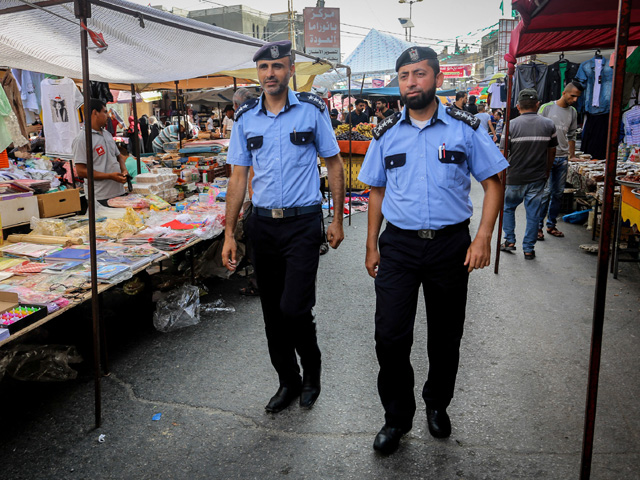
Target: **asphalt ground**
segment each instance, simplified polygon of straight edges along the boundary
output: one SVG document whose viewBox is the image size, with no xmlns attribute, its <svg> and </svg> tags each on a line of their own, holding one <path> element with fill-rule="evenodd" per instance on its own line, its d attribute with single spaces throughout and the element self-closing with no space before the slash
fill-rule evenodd
<svg viewBox="0 0 640 480">
<path fill-rule="evenodd" d="M 103 419 L 101 428 L 94 429 L 93 380 L 91 371 L 90 308 L 78 309 L 74 317 L 57 320 L 29 341 L 76 345 L 86 361 L 74 366 L 80 373 L 77 379 L 58 383 L 22 382 L 6 377 L 1 381 L 0 478 L 5 479 L 413 479 L 579 479 L 597 257 L 579 250 L 578 245 L 591 242 L 591 234 L 582 226 L 559 223 L 566 238 L 548 237 L 536 246 L 537 259 L 525 262 L 521 248 L 525 209 L 517 211 L 518 251 L 502 254 L 498 276 L 491 267 L 471 274 L 466 324 L 455 396 L 449 410 L 453 425 L 452 437 L 440 441 L 429 436 L 420 392 L 427 373 L 425 308 L 420 295 L 412 360 L 415 371 L 418 407 L 413 430 L 404 437 L 396 454 L 385 458 L 372 451 L 372 442 L 384 419 L 376 388 L 377 365 L 373 341 L 374 283 L 363 268 L 367 214 L 354 214 L 342 247 L 321 257 L 318 279 L 317 323 L 323 358 L 323 392 L 312 410 L 303 410 L 296 404 L 276 415 L 265 413 L 264 406 L 277 388 L 277 378 L 269 362 L 259 299 L 237 294 L 247 280 L 237 277 L 207 281 L 210 293 L 201 300 L 206 303 L 221 298 L 237 309 L 235 313 L 205 314 L 198 325 L 163 334 L 153 329 L 150 292 L 133 298 L 114 291 L 102 302 L 109 340 L 110 375 L 102 379 Z M 592 474 L 591 479 L 640 479 L 640 272 L 637 264 L 623 263 L 617 281 L 609 276 Z M 474 234 L 481 212 L 481 188 L 475 183 L 472 194 L 476 210 L 470 227 Z"/>
</svg>

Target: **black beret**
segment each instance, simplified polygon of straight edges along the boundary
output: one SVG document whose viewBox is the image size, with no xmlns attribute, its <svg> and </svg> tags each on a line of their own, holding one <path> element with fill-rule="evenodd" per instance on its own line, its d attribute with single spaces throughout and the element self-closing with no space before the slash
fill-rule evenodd
<svg viewBox="0 0 640 480">
<path fill-rule="evenodd" d="M 414 46 L 416 47 L 411 47 L 404 51 L 398 58 L 396 62 L 396 72 L 398 72 L 401 67 L 407 65 L 420 62 L 424 60 L 432 59 L 437 60 L 437 56 L 436 52 L 432 49 L 428 47 L 424 47 Z"/>
<path fill-rule="evenodd" d="M 256 62 L 260 60 L 274 60 L 282 58 L 287 56 L 291 56 L 291 49 L 292 45 L 291 41 L 286 40 L 284 41 L 271 42 L 262 46 L 256 53 L 253 57 L 253 61 Z"/>
</svg>

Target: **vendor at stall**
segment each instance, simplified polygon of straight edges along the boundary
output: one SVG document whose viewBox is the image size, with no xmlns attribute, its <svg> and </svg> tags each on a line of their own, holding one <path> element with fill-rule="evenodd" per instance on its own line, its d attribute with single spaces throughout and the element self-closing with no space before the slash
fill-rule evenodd
<svg viewBox="0 0 640 480">
<path fill-rule="evenodd" d="M 166 143 L 170 143 L 177 142 L 181 139 L 190 138 L 188 131 L 183 123 L 179 125 L 169 125 L 163 128 L 155 139 L 154 139 L 152 144 L 154 153 L 165 153 L 164 147 Z"/>
<path fill-rule="evenodd" d="M 227 106 L 224 111 L 224 116 L 222 124 L 223 126 L 222 134 L 224 138 L 230 138 L 232 129 L 234 124 L 234 118 L 235 112 L 232 106 Z"/>
<path fill-rule="evenodd" d="M 95 197 L 98 203 L 107 206 L 108 199 L 123 195 L 127 172 L 126 163 L 126 156 L 120 154 L 112 135 L 105 128 L 108 120 L 108 116 L 105 104 L 100 100 L 92 98 L 90 102 L 91 115 L 89 120 L 92 131 L 93 173 Z M 84 126 L 72 143 L 72 147 L 77 173 L 80 178 L 87 179 L 88 175 L 87 170 L 86 143 Z M 85 179 L 85 193 L 87 184 Z"/>
<path fill-rule="evenodd" d="M 126 157 L 125 165 L 128 172 L 132 179 L 138 175 L 137 160 L 134 156 L 129 154 L 128 150 L 126 145 L 122 143 L 117 144 L 117 145 L 121 155 L 127 156 Z M 151 171 L 145 163 L 141 161 L 141 173 L 148 173 Z"/>
</svg>

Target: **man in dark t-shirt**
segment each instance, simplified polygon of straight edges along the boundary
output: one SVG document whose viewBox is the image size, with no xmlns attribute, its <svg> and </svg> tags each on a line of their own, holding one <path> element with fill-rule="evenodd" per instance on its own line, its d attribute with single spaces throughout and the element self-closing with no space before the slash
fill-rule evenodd
<svg viewBox="0 0 640 480">
<path fill-rule="evenodd" d="M 510 122 L 509 140 L 509 167 L 507 171 L 504 205 L 504 216 L 503 227 L 505 238 L 501 251 L 512 251 L 516 250 L 515 223 L 515 210 L 523 201 L 525 205 L 527 223 L 523 240 L 524 259 L 531 260 L 535 258 L 534 248 L 537 238 L 538 224 L 543 197 L 545 184 L 555 157 L 555 151 L 558 144 L 555 125 L 551 120 L 536 114 L 539 104 L 536 89 L 524 89 L 519 93 L 517 107 L 521 115 Z M 501 138 L 501 150 L 504 151 L 506 137 Z"/>
<path fill-rule="evenodd" d="M 361 99 L 357 99 L 355 103 L 355 110 L 350 112 L 347 116 L 345 123 L 350 123 L 352 127 L 354 127 L 361 123 L 369 123 L 369 116 L 366 114 L 365 109 L 366 105 L 365 101 Z"/>
</svg>

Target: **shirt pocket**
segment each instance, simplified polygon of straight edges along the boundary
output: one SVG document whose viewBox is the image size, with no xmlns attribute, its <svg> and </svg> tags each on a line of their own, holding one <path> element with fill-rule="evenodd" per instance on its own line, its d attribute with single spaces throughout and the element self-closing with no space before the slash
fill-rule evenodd
<svg viewBox="0 0 640 480">
<path fill-rule="evenodd" d="M 446 150 L 443 156 L 439 160 L 442 168 L 440 169 L 441 175 L 441 185 L 451 188 L 460 187 L 466 183 L 470 183 L 468 176 L 467 156 L 465 152 L 461 150 Z"/>
<path fill-rule="evenodd" d="M 400 154 L 395 154 L 384 157 L 385 168 L 387 176 L 387 179 L 391 184 L 394 187 L 402 189 L 406 186 L 407 174 L 406 157 L 406 153 L 398 153 Z"/>
<path fill-rule="evenodd" d="M 246 147 L 250 154 L 252 158 L 255 169 L 261 169 L 261 162 L 262 161 L 258 160 L 260 150 L 263 145 L 263 136 L 255 136 L 247 138 Z"/>
</svg>

